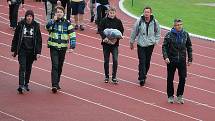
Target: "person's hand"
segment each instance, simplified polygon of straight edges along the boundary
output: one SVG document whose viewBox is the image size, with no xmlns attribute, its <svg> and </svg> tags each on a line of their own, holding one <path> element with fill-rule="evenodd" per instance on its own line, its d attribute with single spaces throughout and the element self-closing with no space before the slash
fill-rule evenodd
<svg viewBox="0 0 215 121">
<path fill-rule="evenodd" d="M 57 21 L 58 17 L 57 19 L 57 15 L 56 14 L 53 18 L 54 21 Z"/>
<path fill-rule="evenodd" d="M 68 53 L 73 53 L 74 51 L 74 49 L 68 49 Z"/>
<path fill-rule="evenodd" d="M 41 55 L 39 54 L 37 54 L 37 58 L 40 58 Z"/>
<path fill-rule="evenodd" d="M 187 65 L 187 66 L 191 66 L 192 62 L 189 62 L 188 60 Z"/>
<path fill-rule="evenodd" d="M 12 57 L 14 57 L 15 58 L 17 54 L 14 52 L 12 52 Z"/>
<path fill-rule="evenodd" d="M 11 1 L 8 1 L 8 5 L 11 5 Z"/>
<path fill-rule="evenodd" d="M 21 8 L 24 8 L 24 4 L 20 4 Z"/>
<path fill-rule="evenodd" d="M 165 61 L 166 64 L 169 64 L 170 62 L 169 58 L 166 58 Z"/>
<path fill-rule="evenodd" d="M 108 39 L 108 42 L 106 43 L 114 45 L 117 41 L 117 39 Z"/>
<path fill-rule="evenodd" d="M 134 44 L 132 43 L 130 43 L 130 49 L 133 50 L 134 48 Z"/>
<path fill-rule="evenodd" d="M 95 2 L 93 5 L 92 3 L 92 8 L 95 8 L 96 7 Z"/>
<path fill-rule="evenodd" d="M 107 38 L 106 38 L 102 40 L 104 43 L 108 43 L 109 39 Z"/>
<path fill-rule="evenodd" d="M 57 2 L 57 6 L 61 6 L 61 1 L 59 0 Z"/>
</svg>

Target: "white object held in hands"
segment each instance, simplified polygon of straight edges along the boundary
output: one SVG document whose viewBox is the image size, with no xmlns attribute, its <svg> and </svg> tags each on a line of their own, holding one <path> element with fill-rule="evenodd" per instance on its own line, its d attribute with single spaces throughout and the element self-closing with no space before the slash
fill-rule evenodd
<svg viewBox="0 0 215 121">
<path fill-rule="evenodd" d="M 107 38 L 112 39 L 122 39 L 122 34 L 119 30 L 115 29 L 108 28 L 103 31 L 103 32 L 106 36 Z"/>
</svg>

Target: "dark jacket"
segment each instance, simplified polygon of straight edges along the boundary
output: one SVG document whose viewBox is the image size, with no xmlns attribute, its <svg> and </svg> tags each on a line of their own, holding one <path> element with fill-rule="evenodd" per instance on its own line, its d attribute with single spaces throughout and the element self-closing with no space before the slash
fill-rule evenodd
<svg viewBox="0 0 215 121">
<path fill-rule="evenodd" d="M 45 0 L 48 1 L 53 4 L 57 4 L 57 1 L 59 0 Z"/>
<path fill-rule="evenodd" d="M 11 52 L 14 52 L 16 56 L 18 53 L 19 55 L 19 51 L 23 42 L 23 28 L 26 23 L 24 18 L 23 20 L 21 20 L 18 24 L 17 28 L 16 28 L 12 42 L 11 48 Z M 35 59 L 36 61 L 36 56 L 37 54 L 41 54 L 42 44 L 42 39 L 40 30 L 40 26 L 38 22 L 37 24 L 37 22 L 33 20 L 32 25 L 34 27 L 33 42 L 33 54 L 35 55 Z"/>
<path fill-rule="evenodd" d="M 16 0 L 16 3 L 11 3 L 14 4 L 20 4 L 20 3 L 24 4 L 24 0 Z M 10 1 L 12 0 L 7 0 L 7 2 Z"/>
<path fill-rule="evenodd" d="M 120 19 L 116 18 L 116 17 L 113 19 L 112 19 L 108 17 L 104 17 L 106 18 L 102 19 L 99 25 L 99 32 L 102 39 L 102 40 L 106 38 L 106 36 L 103 32 L 106 28 L 110 28 L 119 30 L 123 35 L 124 31 L 123 25 Z M 119 40 L 117 40 L 117 42 L 113 45 L 115 46 L 119 46 Z M 101 42 L 102 46 L 103 45 L 108 43 Z"/>
<path fill-rule="evenodd" d="M 192 44 L 188 33 L 183 30 L 180 33 L 180 37 L 176 32 L 172 31 L 168 32 L 165 37 L 164 40 L 162 47 L 163 57 L 164 59 L 169 58 L 171 62 L 172 61 L 176 61 L 177 62 L 182 61 L 186 61 L 186 52 L 188 56 L 188 61 L 191 62 L 192 62 L 193 58 L 192 57 Z"/>
<path fill-rule="evenodd" d="M 92 3 L 95 4 L 96 3 L 100 3 L 101 5 L 105 5 L 109 4 L 109 0 L 92 0 Z"/>
</svg>

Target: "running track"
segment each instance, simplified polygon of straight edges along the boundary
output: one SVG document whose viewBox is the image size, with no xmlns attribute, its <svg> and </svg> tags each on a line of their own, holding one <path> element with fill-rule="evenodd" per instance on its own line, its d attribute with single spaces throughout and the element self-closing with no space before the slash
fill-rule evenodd
<svg viewBox="0 0 215 121">
<path fill-rule="evenodd" d="M 189 121 L 196 120 L 213 121 L 215 110 L 215 43 L 194 38 L 192 39 L 194 54 L 194 61 L 192 66 L 188 68 L 188 76 L 184 95 L 185 99 L 185 105 L 167 104 L 166 87 L 166 66 L 162 59 L 161 46 L 166 30 L 162 30 L 162 36 L 160 44 L 156 46 L 153 54 L 151 66 L 145 87 L 139 87 L 137 81 L 137 72 L 138 63 L 136 51 L 131 51 L 128 46 L 128 42 L 130 34 L 131 28 L 135 20 L 127 16 L 119 10 L 116 12 L 123 22 L 125 29 L 125 38 L 121 41 L 119 49 L 119 57 L 118 78 L 120 82 L 118 85 L 108 84 L 103 83 L 103 60 L 102 49 L 100 43 L 100 36 L 96 34 L 96 28 L 95 24 L 89 22 L 89 6 L 86 10 L 85 24 L 86 30 L 82 32 L 77 30 L 77 47 L 74 53 L 67 53 L 61 80 L 61 84 L 62 90 L 56 94 L 52 94 L 50 87 L 50 75 L 51 65 L 49 51 L 46 45 L 48 36 L 44 28 L 45 20 L 44 8 L 42 3 L 36 3 L 29 0 L 26 1 L 25 9 L 34 9 L 36 19 L 41 23 L 41 29 L 43 37 L 43 45 L 42 56 L 34 63 L 32 73 L 30 86 L 31 91 L 22 95 L 17 94 L 16 90 L 18 83 L 18 67 L 17 58 L 12 57 L 10 51 L 11 42 L 13 35 L 13 31 L 9 29 L 8 12 L 8 6 L 5 1 L 1 0 L 0 5 L 0 84 L 1 88 L 0 95 L 0 121 L 15 121 L 19 120 L 34 121 L 139 121 Z M 118 5 L 118 0 L 111 0 L 111 3 L 116 6 Z M 178 81 L 178 76 L 175 76 L 175 88 L 177 87 Z M 20 16 L 24 16 L 24 10 L 20 9 Z"/>
</svg>

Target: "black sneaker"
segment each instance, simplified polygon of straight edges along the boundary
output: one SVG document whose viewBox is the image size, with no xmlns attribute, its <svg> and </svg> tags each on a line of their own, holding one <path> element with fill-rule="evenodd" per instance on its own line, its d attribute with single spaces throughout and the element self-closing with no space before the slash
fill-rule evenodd
<svg viewBox="0 0 215 121">
<path fill-rule="evenodd" d="M 75 25 L 74 29 L 77 30 L 78 30 L 78 27 L 80 26 L 76 25 Z"/>
<path fill-rule="evenodd" d="M 109 78 L 105 78 L 104 81 L 106 83 L 110 82 L 109 81 Z"/>
<path fill-rule="evenodd" d="M 26 85 L 25 86 L 26 91 L 30 91 L 29 87 L 30 86 Z"/>
<path fill-rule="evenodd" d="M 115 84 L 118 84 L 118 80 L 116 78 L 112 78 L 112 82 Z"/>
<path fill-rule="evenodd" d="M 93 22 L 94 20 L 95 15 L 91 16 L 90 22 Z"/>
<path fill-rule="evenodd" d="M 96 34 L 100 34 L 101 33 L 97 30 Z"/>
<path fill-rule="evenodd" d="M 57 87 L 52 87 L 52 91 L 53 93 L 57 93 Z"/>
<path fill-rule="evenodd" d="M 83 31 L 84 30 L 84 26 L 82 25 L 80 25 L 80 30 Z"/>
<path fill-rule="evenodd" d="M 140 86 L 144 86 L 145 82 L 145 80 L 139 80 L 139 82 Z"/>
<path fill-rule="evenodd" d="M 16 90 L 20 93 L 18 94 L 23 94 L 24 89 L 25 91 L 24 86 L 18 86 L 20 87 Z"/>
<path fill-rule="evenodd" d="M 12 27 L 12 30 L 15 31 L 16 29 L 16 27 Z"/>
<path fill-rule="evenodd" d="M 60 91 L 61 87 L 59 85 L 56 87 L 58 91 L 59 89 Z"/>
</svg>

